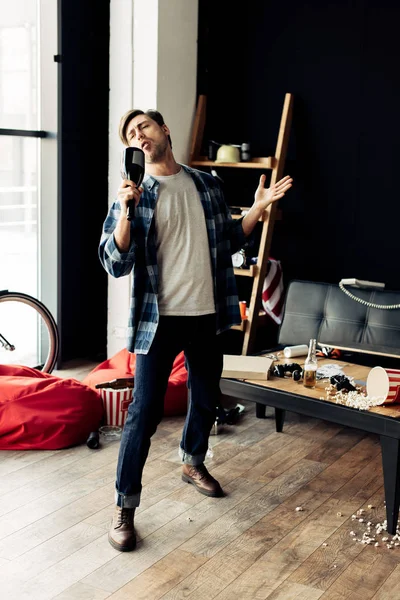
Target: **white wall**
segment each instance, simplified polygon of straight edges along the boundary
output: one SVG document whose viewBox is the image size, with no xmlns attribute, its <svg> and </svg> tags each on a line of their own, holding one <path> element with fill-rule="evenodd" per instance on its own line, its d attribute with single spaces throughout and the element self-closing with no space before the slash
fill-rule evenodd
<svg viewBox="0 0 400 600">
<path fill-rule="evenodd" d="M 171 131 L 174 155 L 178 162 L 187 162 L 189 155 L 191 128 L 195 111 L 197 75 L 198 0 L 160 0 L 158 29 L 159 49 L 157 79 L 157 92 L 158 108 L 163 115 Z"/>
<path fill-rule="evenodd" d="M 109 203 L 113 203 L 120 181 L 120 161 L 121 143 L 118 136 L 118 126 L 120 117 L 132 106 L 133 98 L 133 67 L 132 63 L 133 51 L 133 7 L 132 0 L 113 0 L 110 4 L 110 76 L 109 141 Z M 124 346 L 127 317 L 129 306 L 129 278 L 114 279 L 109 276 L 108 297 L 108 357 Z"/>
<path fill-rule="evenodd" d="M 133 71 L 134 75 L 133 96 L 133 107 L 145 110 L 151 108 L 157 108 L 157 82 L 158 60 L 159 41 L 158 37 L 159 7 L 159 0 L 134 0 L 134 26 L 133 49 Z"/>
<path fill-rule="evenodd" d="M 110 127 L 109 197 L 111 205 L 120 181 L 120 155 L 122 147 L 118 137 L 119 118 L 132 107 L 144 109 L 154 108 L 160 111 L 170 129 L 175 157 L 180 162 L 188 162 L 190 139 L 196 100 L 198 0 L 112 0 L 110 4 L 111 15 L 110 28 Z M 131 278 L 125 277 L 118 280 L 109 277 L 108 306 L 108 357 L 125 347 L 125 331 L 128 319 Z"/>
</svg>

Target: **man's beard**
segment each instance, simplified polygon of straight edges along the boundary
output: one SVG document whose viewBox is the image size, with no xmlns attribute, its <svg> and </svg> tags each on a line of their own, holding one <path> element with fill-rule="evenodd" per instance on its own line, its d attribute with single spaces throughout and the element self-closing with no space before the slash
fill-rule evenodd
<svg viewBox="0 0 400 600">
<path fill-rule="evenodd" d="M 149 154 L 145 154 L 145 163 L 155 163 L 159 162 L 164 159 L 169 142 L 166 138 L 163 143 L 155 144 L 153 149 Z"/>
</svg>

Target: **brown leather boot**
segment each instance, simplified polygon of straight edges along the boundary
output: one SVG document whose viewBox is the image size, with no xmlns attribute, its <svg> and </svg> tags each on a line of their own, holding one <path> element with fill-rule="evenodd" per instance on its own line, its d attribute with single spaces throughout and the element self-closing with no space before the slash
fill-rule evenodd
<svg viewBox="0 0 400 600">
<path fill-rule="evenodd" d="M 123 552 L 126 551 L 130 551 L 134 549 L 136 545 L 136 536 L 134 528 L 134 518 L 135 508 L 122 508 L 116 505 L 108 537 L 109 543 L 116 549 Z"/>
<path fill-rule="evenodd" d="M 183 481 L 194 485 L 199 492 L 207 496 L 214 497 L 220 497 L 224 496 L 223 490 L 217 480 L 211 476 L 204 464 L 196 466 L 185 464 L 183 466 L 182 479 Z"/>
</svg>

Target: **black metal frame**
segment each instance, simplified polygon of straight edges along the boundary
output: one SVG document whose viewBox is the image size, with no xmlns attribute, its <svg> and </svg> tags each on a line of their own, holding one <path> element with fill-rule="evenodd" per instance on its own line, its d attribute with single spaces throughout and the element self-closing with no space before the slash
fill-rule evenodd
<svg viewBox="0 0 400 600">
<path fill-rule="evenodd" d="M 0 135 L 7 136 L 27 137 L 42 138 L 50 137 L 50 133 L 46 131 L 40 130 L 32 130 L 14 129 L 0 128 Z"/>
<path fill-rule="evenodd" d="M 400 494 L 400 420 L 372 412 L 362 411 L 341 405 L 273 388 L 269 388 L 239 380 L 229 379 L 221 379 L 220 387 L 223 394 L 255 402 L 256 406 L 256 417 L 265 418 L 265 406 L 275 407 L 276 430 L 282 433 L 286 410 L 303 415 L 325 420 L 379 435 L 381 445 L 387 520 L 387 529 L 390 534 L 395 534 L 399 514 Z"/>
</svg>

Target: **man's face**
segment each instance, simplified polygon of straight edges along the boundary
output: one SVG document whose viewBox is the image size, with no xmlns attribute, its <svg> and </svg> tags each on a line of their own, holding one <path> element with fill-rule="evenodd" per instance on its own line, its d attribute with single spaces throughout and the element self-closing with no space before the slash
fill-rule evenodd
<svg viewBox="0 0 400 600">
<path fill-rule="evenodd" d="M 160 126 L 153 120 L 145 114 L 135 116 L 129 123 L 126 132 L 126 137 L 128 142 L 131 147 L 138 147 L 144 150 L 146 163 L 153 163 L 160 162 L 165 156 L 169 143 L 168 138 L 169 130 L 166 125 Z"/>
</svg>

